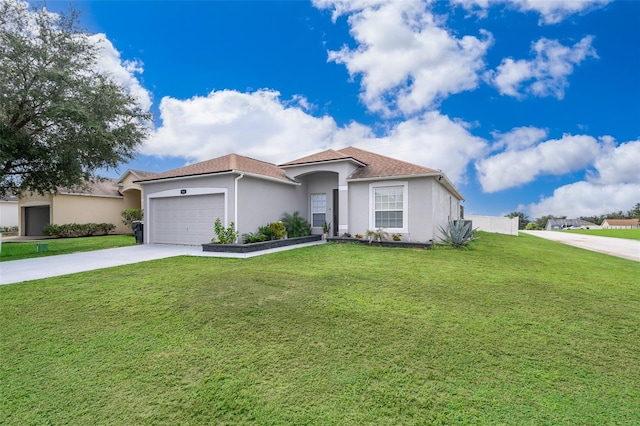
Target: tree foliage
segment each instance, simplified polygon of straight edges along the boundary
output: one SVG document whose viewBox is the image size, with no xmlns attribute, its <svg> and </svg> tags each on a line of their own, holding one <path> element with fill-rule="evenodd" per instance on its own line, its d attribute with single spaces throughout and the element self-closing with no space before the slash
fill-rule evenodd
<svg viewBox="0 0 640 426">
<path fill-rule="evenodd" d="M 114 168 L 120 163 L 133 157 L 136 148 L 147 135 L 150 115 L 141 109 L 132 96 L 106 73 L 99 70 L 97 63 L 99 45 L 79 28 L 77 11 L 72 9 L 66 14 L 54 14 L 43 8 L 29 10 L 27 3 L 17 0 L 1 0 L 0 8 L 0 195 L 10 192 L 16 193 L 25 190 L 41 193 L 54 192 L 59 188 L 82 184 L 101 168 Z"/>
<path fill-rule="evenodd" d="M 520 230 L 524 230 L 529 222 L 530 222 L 529 218 L 525 213 L 517 211 L 514 211 L 504 216 L 510 218 L 518 217 L 519 218 L 519 222 L 518 229 Z"/>
</svg>

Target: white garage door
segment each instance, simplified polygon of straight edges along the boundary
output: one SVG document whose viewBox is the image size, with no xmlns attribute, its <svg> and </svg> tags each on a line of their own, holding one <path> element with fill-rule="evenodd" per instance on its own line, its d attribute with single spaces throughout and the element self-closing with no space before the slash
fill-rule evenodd
<svg viewBox="0 0 640 426">
<path fill-rule="evenodd" d="M 201 195 L 160 198 L 151 199 L 150 234 L 150 243 L 197 245 L 209 242 L 214 235 L 214 223 L 217 217 L 224 221 L 224 194 L 209 194 Z"/>
</svg>

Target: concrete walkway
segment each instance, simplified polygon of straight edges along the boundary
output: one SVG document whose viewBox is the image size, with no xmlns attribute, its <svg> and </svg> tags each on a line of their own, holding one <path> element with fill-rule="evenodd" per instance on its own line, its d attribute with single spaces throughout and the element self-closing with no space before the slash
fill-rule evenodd
<svg viewBox="0 0 640 426">
<path fill-rule="evenodd" d="M 0 262 L 0 285 L 9 284 L 94 270 L 184 255 L 206 257 L 247 258 L 271 253 L 314 245 L 323 244 L 324 240 L 308 243 L 243 254 L 203 252 L 201 247 L 196 246 L 163 245 L 157 244 L 141 245 L 69 254 L 10 261 Z"/>
<path fill-rule="evenodd" d="M 640 262 L 640 241 L 636 240 L 606 237 L 559 231 L 520 231 L 520 232 L 546 239 L 559 242 L 581 248 L 631 260 Z"/>
</svg>

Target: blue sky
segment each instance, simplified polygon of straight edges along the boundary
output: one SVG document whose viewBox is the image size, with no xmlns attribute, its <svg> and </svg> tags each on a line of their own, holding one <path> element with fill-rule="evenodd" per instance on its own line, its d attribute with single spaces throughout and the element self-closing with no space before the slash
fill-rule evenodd
<svg viewBox="0 0 640 426">
<path fill-rule="evenodd" d="M 308 1 L 77 1 L 83 26 L 102 42 L 101 66 L 120 82 L 154 115 L 154 129 L 135 160 L 110 174 L 115 177 L 130 167 L 159 172 L 234 152 L 279 164 L 320 150 L 351 145 L 444 171 L 465 196 L 465 212 L 498 216 L 519 209 L 533 218 L 552 213 L 571 217 L 631 209 L 640 199 L 640 2 L 597 0 L 456 0 L 449 2 L 358 0 L 347 2 L 316 0 Z M 68 2 L 48 1 L 48 7 L 55 12 L 67 8 Z"/>
</svg>

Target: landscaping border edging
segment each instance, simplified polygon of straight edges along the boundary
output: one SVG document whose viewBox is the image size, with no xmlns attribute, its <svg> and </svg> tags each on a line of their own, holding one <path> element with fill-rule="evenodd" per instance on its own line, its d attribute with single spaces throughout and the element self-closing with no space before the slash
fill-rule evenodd
<svg viewBox="0 0 640 426">
<path fill-rule="evenodd" d="M 326 242 L 345 243 L 355 243 L 374 246 L 385 247 L 408 248 L 412 248 L 429 249 L 433 247 L 433 242 L 425 242 L 427 243 L 419 242 L 395 241 L 370 241 L 367 239 L 361 239 L 346 237 L 329 237 Z"/>
<path fill-rule="evenodd" d="M 203 251 L 208 252 L 239 253 L 246 253 L 300 244 L 318 241 L 320 241 L 322 237 L 321 235 L 311 235 L 303 237 L 289 238 L 262 242 L 245 244 L 228 244 L 208 243 L 202 244 Z"/>
</svg>

